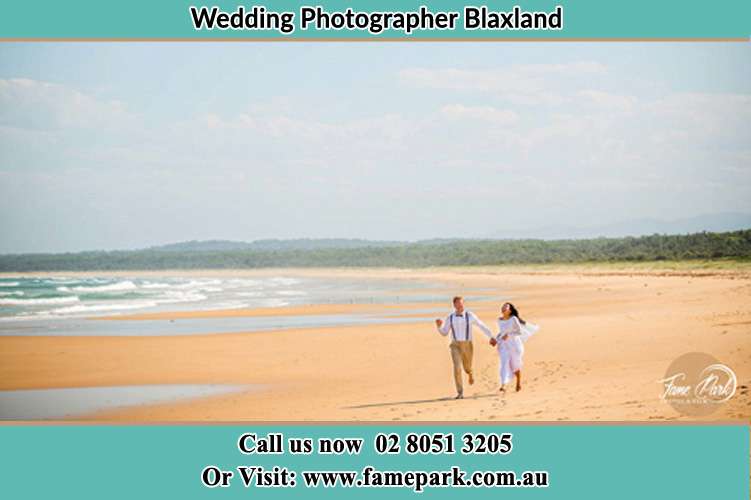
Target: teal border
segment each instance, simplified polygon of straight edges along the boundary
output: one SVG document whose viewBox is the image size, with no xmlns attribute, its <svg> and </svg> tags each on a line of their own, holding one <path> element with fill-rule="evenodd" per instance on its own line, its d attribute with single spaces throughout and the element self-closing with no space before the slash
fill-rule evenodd
<svg viewBox="0 0 751 500">
<path fill-rule="evenodd" d="M 0 39 L 11 40 L 320 40 L 598 40 L 606 39 L 659 40 L 691 39 L 700 40 L 748 40 L 751 33 L 751 0 L 725 0 L 718 2 L 691 0 L 633 0 L 618 2 L 603 0 L 547 0 L 468 2 L 465 5 L 485 5 L 492 11 L 508 11 L 515 5 L 530 11 L 550 11 L 560 4 L 565 12 L 563 30 L 547 31 L 423 31 L 407 36 L 399 32 L 385 32 L 379 36 L 360 31 L 296 31 L 290 36 L 273 31 L 195 30 L 190 19 L 189 6 L 217 6 L 231 12 L 239 6 L 265 5 L 269 10 L 298 12 L 300 5 L 320 5 L 328 11 L 340 11 L 350 7 L 359 11 L 411 11 L 423 5 L 434 11 L 462 11 L 465 4 L 447 0 L 361 1 L 322 0 L 315 2 L 298 2 L 275 0 L 263 2 L 179 0 L 130 0 L 126 2 L 109 2 L 90 0 L 4 1 L 0 18 Z"/>
<path fill-rule="evenodd" d="M 358 470 L 369 464 L 381 470 L 444 470 L 456 464 L 466 470 L 548 470 L 551 484 L 545 489 L 500 488 L 434 488 L 421 493 L 426 498 L 477 498 L 534 499 L 541 498 L 612 499 L 658 498 L 747 500 L 749 492 L 749 424 L 725 425 L 692 424 L 670 425 L 625 424 L 615 425 L 491 424 L 469 425 L 450 424 L 368 425 L 281 425 L 247 423 L 226 425 L 0 425 L 0 498 L 48 499 L 53 498 L 99 499 L 178 498 L 185 500 L 204 498 L 420 498 L 409 489 L 294 488 L 286 489 L 246 489 L 239 483 L 226 488 L 207 489 L 200 483 L 200 472 L 209 464 L 228 470 L 241 465 L 286 466 L 293 470 Z M 513 433 L 513 447 L 511 454 L 467 455 L 377 455 L 373 450 L 373 440 L 378 432 L 405 434 L 412 432 L 451 432 L 458 436 L 466 432 Z M 248 431 L 261 435 L 280 431 L 287 437 L 360 437 L 365 440 L 363 452 L 357 456 L 293 455 L 242 455 L 236 447 L 238 437 Z"/>
</svg>

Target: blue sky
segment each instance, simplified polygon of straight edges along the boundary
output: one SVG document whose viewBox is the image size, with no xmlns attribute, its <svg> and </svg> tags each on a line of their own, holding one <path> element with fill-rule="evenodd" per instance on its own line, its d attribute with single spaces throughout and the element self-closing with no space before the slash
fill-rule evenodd
<svg viewBox="0 0 751 500">
<path fill-rule="evenodd" d="M 671 219 L 716 212 L 751 212 L 751 48 L 750 44 L 406 43 L 111 43 L 5 44 L 0 50 L 0 252 L 57 251 L 140 247 L 189 239 L 239 239 L 314 237 L 355 237 L 408 240 L 435 237 L 510 236 L 526 228 L 551 225 L 590 226 L 646 217 Z"/>
</svg>

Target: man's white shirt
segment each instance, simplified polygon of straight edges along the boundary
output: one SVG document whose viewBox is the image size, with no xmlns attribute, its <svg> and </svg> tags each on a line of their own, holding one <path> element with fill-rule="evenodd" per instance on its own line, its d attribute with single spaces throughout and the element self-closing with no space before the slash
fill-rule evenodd
<svg viewBox="0 0 751 500">
<path fill-rule="evenodd" d="M 490 329 L 471 311 L 465 310 L 462 315 L 454 312 L 448 316 L 441 327 L 437 327 L 438 331 L 441 335 L 445 336 L 451 332 L 453 327 L 452 339 L 459 341 L 472 340 L 472 326 L 476 326 L 488 337 L 492 339 L 493 335 Z"/>
</svg>

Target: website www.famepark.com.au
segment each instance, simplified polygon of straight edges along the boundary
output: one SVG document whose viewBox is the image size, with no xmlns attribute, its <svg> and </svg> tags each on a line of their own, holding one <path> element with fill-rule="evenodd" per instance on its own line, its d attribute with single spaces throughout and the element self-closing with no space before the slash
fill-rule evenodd
<svg viewBox="0 0 751 500">
<path fill-rule="evenodd" d="M 477 488 L 500 487 L 549 487 L 549 475 L 547 471 L 525 471 L 521 473 L 505 470 L 484 470 L 468 472 L 459 467 L 454 466 L 447 470 L 379 470 L 370 465 L 359 470 L 317 471 L 300 471 L 305 488 L 333 488 L 337 487 L 350 488 L 408 488 L 419 494 L 428 488 L 465 487 Z M 244 487 L 295 487 L 297 483 L 296 474 L 285 467 L 275 467 L 268 471 L 262 467 L 238 467 Z M 221 476 L 215 467 L 207 467 L 202 474 L 205 483 L 210 484 Z"/>
</svg>

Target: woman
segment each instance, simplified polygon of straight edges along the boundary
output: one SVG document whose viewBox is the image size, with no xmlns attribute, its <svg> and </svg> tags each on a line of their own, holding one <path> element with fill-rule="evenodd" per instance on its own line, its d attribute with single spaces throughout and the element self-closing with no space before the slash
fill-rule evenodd
<svg viewBox="0 0 751 500">
<path fill-rule="evenodd" d="M 519 317 L 518 311 L 512 303 L 506 302 L 501 309 L 501 316 L 498 320 L 499 332 L 495 338 L 491 339 L 490 344 L 497 347 L 500 359 L 501 392 L 505 392 L 505 385 L 512 380 L 512 375 L 516 376 L 516 391 L 521 391 L 521 372 L 524 349 L 524 342 L 539 329 L 536 325 L 529 324 Z"/>
</svg>

